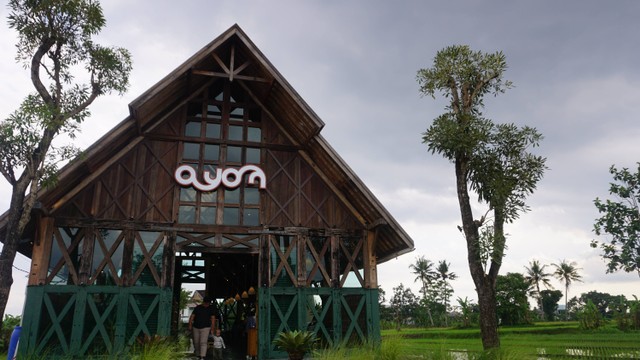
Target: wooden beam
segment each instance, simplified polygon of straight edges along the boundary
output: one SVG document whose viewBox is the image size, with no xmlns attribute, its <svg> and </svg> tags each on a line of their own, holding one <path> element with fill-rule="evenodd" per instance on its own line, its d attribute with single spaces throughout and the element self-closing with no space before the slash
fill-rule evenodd
<svg viewBox="0 0 640 360">
<path fill-rule="evenodd" d="M 134 139 L 126 146 L 119 151 L 116 155 L 110 158 L 100 166 L 97 170 L 86 177 L 77 185 L 58 200 L 51 208 L 52 211 L 56 210 L 60 208 L 103 173 L 106 169 L 115 163 L 143 140 L 145 137 L 139 136 Z"/>
<path fill-rule="evenodd" d="M 194 69 L 192 73 L 195 75 L 199 75 L 215 77 L 224 78 L 229 78 L 229 73 L 214 72 L 216 71 L 200 70 Z M 243 75 L 234 75 L 234 79 L 261 82 L 267 83 L 271 81 L 265 78 Z"/>
<path fill-rule="evenodd" d="M 364 268 L 365 286 L 363 287 L 373 289 L 378 287 L 377 276 L 377 264 L 375 255 L 375 251 L 377 238 L 377 231 L 368 230 L 366 233 L 366 238 L 364 250 L 364 262 L 363 266 Z"/>
<path fill-rule="evenodd" d="M 54 217 L 42 217 L 38 219 L 37 226 L 36 240 L 33 245 L 30 274 L 29 274 L 28 285 L 44 285 L 46 281 L 52 242 L 52 230 L 54 226 Z"/>
</svg>

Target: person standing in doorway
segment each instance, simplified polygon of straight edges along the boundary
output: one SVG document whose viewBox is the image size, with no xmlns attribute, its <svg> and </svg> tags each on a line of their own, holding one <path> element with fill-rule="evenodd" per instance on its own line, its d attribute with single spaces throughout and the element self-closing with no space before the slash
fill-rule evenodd
<svg viewBox="0 0 640 360">
<path fill-rule="evenodd" d="M 192 333 L 194 346 L 195 355 L 202 360 L 206 357 L 207 351 L 209 334 L 214 334 L 216 326 L 216 307 L 211 305 L 212 300 L 209 296 L 205 296 L 202 303 L 194 309 L 189 319 L 189 329 Z"/>
</svg>

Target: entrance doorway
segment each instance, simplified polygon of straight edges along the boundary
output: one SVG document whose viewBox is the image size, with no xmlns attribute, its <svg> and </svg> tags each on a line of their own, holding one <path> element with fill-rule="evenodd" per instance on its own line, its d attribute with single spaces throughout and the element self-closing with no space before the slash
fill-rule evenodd
<svg viewBox="0 0 640 360">
<path fill-rule="evenodd" d="M 244 358 L 247 346 L 246 317 L 257 307 L 255 294 L 258 287 L 258 261 L 259 257 L 257 253 L 223 253 L 190 251 L 176 253 L 174 287 L 174 296 L 178 299 L 183 288 L 197 299 L 206 295 L 211 297 L 215 300 L 219 310 L 219 317 L 217 327 L 220 328 L 227 348 L 226 353 L 231 358 Z M 186 309 L 174 309 L 174 321 L 176 333 L 182 332 L 186 334 L 188 318 L 196 302 L 189 300 Z M 176 300 L 174 304 L 180 303 Z"/>
</svg>

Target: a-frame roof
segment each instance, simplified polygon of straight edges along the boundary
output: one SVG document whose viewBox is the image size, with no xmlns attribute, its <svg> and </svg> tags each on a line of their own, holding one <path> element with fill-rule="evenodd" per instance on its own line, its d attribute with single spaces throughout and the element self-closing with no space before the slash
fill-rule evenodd
<svg viewBox="0 0 640 360">
<path fill-rule="evenodd" d="M 278 125 L 286 135 L 289 142 L 296 146 L 300 155 L 310 163 L 331 189 L 363 224 L 377 231 L 376 253 L 379 263 L 413 250 L 414 242 L 359 178 L 320 134 L 324 123 L 261 52 L 238 25 L 234 25 L 200 50 L 160 81 L 129 104 L 130 115 L 85 151 L 85 155 L 64 167 L 59 174 L 59 185 L 42 193 L 38 198 L 45 212 L 51 212 L 61 207 L 127 151 L 142 141 L 144 135 L 172 114 L 175 109 L 188 102 L 192 95 L 199 92 L 221 77 L 237 81 Z"/>
</svg>

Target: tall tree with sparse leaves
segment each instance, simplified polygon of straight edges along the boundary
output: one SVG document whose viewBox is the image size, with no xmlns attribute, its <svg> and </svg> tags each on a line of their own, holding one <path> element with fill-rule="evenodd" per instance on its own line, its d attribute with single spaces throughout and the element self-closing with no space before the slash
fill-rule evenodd
<svg viewBox="0 0 640 360">
<path fill-rule="evenodd" d="M 602 217 L 596 219 L 594 226 L 594 233 L 599 236 L 609 235 L 609 241 L 601 241 L 593 240 L 590 245 L 595 248 L 600 247 L 603 252 L 602 256 L 607 262 L 607 272 L 611 273 L 621 269 L 627 272 L 636 272 L 640 277 L 640 163 L 636 163 L 638 167 L 635 173 L 626 168 L 618 169 L 614 166 L 610 167 L 610 172 L 613 176 L 614 182 L 610 183 L 609 194 L 618 198 L 614 200 L 603 200 L 596 198 L 594 203 Z"/>
<path fill-rule="evenodd" d="M 6 216 L 4 242 L 0 258 L 0 319 L 4 313 L 12 284 L 12 267 L 23 231 L 29 220 L 40 189 L 54 182 L 58 163 L 68 160 L 77 154 L 77 150 L 70 146 L 56 146 L 53 140 L 63 133 L 73 139 L 79 130 L 79 126 L 90 114 L 87 108 L 97 97 L 114 92 L 123 94 L 128 87 L 131 68 L 131 56 L 127 50 L 119 47 L 105 47 L 93 42 L 93 36 L 98 34 L 106 23 L 101 7 L 97 1 L 87 0 L 9 0 L 8 26 L 17 31 L 17 53 L 16 60 L 30 70 L 30 79 L 35 89 L 34 93 L 29 94 L 19 107 L 0 123 L 0 172 L 12 187 L 10 206 Z"/>
<path fill-rule="evenodd" d="M 483 96 L 500 94 L 511 87 L 511 82 L 504 80 L 503 76 L 507 66 L 504 54 L 500 52 L 489 54 L 472 50 L 467 46 L 450 46 L 437 53 L 431 68 L 419 70 L 417 76 L 421 94 L 434 97 L 436 93 L 442 94 L 449 102 L 445 113 L 436 118 L 422 137 L 430 152 L 439 154 L 454 164 L 456 179 L 456 189 L 462 222 L 461 230 L 466 241 L 469 268 L 477 291 L 480 311 L 480 323 L 483 347 L 488 349 L 500 346 L 497 329 L 496 304 L 496 281 L 504 255 L 506 240 L 504 225 L 517 219 L 519 214 L 528 210 L 525 200 L 535 189 L 544 172 L 546 159 L 531 153 L 529 148 L 537 146 L 542 137 L 535 128 L 525 127 L 520 128 L 513 124 L 496 124 L 482 116 Z M 487 226 L 491 227 L 491 245 L 487 268 L 483 262 L 481 241 L 480 229 Z M 486 205 L 486 213 L 474 219 L 470 192 L 475 193 L 480 203 Z"/>
</svg>

